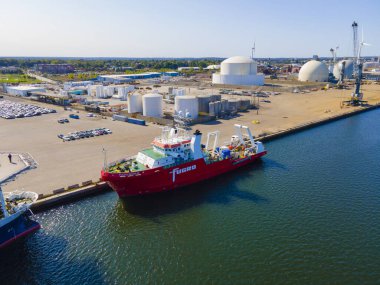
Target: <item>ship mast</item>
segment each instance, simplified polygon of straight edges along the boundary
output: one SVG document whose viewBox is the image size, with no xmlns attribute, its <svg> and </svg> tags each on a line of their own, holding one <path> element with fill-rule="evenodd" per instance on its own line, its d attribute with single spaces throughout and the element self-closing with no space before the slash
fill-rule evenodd
<svg viewBox="0 0 380 285">
<path fill-rule="evenodd" d="M 107 164 L 108 166 L 107 161 L 107 150 L 103 147 L 102 151 L 104 155 L 104 165 L 103 169 L 106 170 L 107 168 Z"/>
</svg>

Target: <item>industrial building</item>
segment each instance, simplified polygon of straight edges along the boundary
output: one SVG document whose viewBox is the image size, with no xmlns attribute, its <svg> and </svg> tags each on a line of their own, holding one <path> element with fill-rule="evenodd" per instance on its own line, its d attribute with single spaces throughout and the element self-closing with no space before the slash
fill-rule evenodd
<svg viewBox="0 0 380 285">
<path fill-rule="evenodd" d="M 364 62 L 363 64 L 363 68 L 364 70 L 375 69 L 379 69 L 380 67 L 380 56 L 378 61 L 376 61 Z"/>
<path fill-rule="evenodd" d="M 21 69 L 19 67 L 13 66 L 7 66 L 3 67 L 0 67 L 0 73 L 17 73 L 21 72 Z"/>
<path fill-rule="evenodd" d="M 203 69 L 208 70 L 219 70 L 221 66 L 219 65 L 210 65 L 205 68 Z"/>
<path fill-rule="evenodd" d="M 299 73 L 298 78 L 299 81 L 308 82 L 326 82 L 328 81 L 329 73 L 328 67 L 323 63 L 319 61 L 314 60 L 310 60 L 302 66 Z"/>
<path fill-rule="evenodd" d="M 192 70 L 200 70 L 200 68 L 198 67 L 178 67 L 178 69 L 177 70 L 181 72 L 181 71 Z"/>
<path fill-rule="evenodd" d="M 41 87 L 31 86 L 7 86 L 6 88 L 6 92 L 11 95 L 22 96 L 29 96 L 31 92 L 46 92 L 45 88 Z"/>
<path fill-rule="evenodd" d="M 167 71 L 169 72 L 164 72 L 163 75 L 166 76 L 173 76 L 171 77 L 179 76 L 179 73 L 174 71 Z"/>
<path fill-rule="evenodd" d="M 66 73 L 70 73 L 74 72 L 74 68 L 72 65 L 68 64 L 37 64 L 34 66 L 34 70 L 42 73 L 59 74 Z"/>
<path fill-rule="evenodd" d="M 99 75 L 97 78 L 98 81 L 116 83 L 116 84 L 121 83 L 125 83 L 133 81 L 133 80 L 146 79 L 158 78 L 161 77 L 161 73 L 157 72 L 145 72 L 147 73 L 133 74 L 127 74 L 107 75 Z"/>
<path fill-rule="evenodd" d="M 94 83 L 94 81 L 70 81 L 68 82 L 64 82 L 63 87 L 64 90 L 68 90 L 74 87 L 84 87 L 89 85 L 93 85 Z"/>
<path fill-rule="evenodd" d="M 257 74 L 257 63 L 252 59 L 247 57 L 241 56 L 235 56 L 229 58 L 225 60 L 221 63 L 221 68 L 220 73 L 213 74 L 212 81 L 213 84 L 239 85 L 256 85 L 260 86 L 264 85 L 264 74 Z"/>
</svg>

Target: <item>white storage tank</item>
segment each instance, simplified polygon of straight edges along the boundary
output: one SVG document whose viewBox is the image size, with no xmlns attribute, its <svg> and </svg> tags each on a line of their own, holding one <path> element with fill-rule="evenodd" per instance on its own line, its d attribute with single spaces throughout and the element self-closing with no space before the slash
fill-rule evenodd
<svg viewBox="0 0 380 285">
<path fill-rule="evenodd" d="M 103 89 L 105 89 L 105 96 L 108 97 L 112 97 L 114 95 L 115 91 L 115 87 L 111 86 L 107 86 Z"/>
<path fill-rule="evenodd" d="M 176 96 L 184 96 L 186 94 L 185 89 L 179 88 L 177 89 L 173 89 L 172 94 Z"/>
<path fill-rule="evenodd" d="M 132 94 L 128 95 L 128 113 L 140 113 L 143 111 L 142 100 L 142 96 L 139 94 Z"/>
<path fill-rule="evenodd" d="M 106 97 L 104 95 L 104 87 L 102 85 L 98 85 L 97 87 L 96 85 L 96 97 L 98 98 L 102 98 Z"/>
<path fill-rule="evenodd" d="M 220 116 L 221 114 L 222 109 L 222 105 L 221 101 L 216 101 L 215 103 L 214 101 L 215 107 L 215 112 L 216 116 Z"/>
<path fill-rule="evenodd" d="M 127 93 L 128 95 L 126 88 L 124 87 L 119 87 L 118 90 L 118 95 L 121 100 L 127 100 Z"/>
<path fill-rule="evenodd" d="M 144 95 L 142 99 L 143 107 L 143 114 L 144 116 L 155 117 L 162 117 L 163 115 L 163 96 L 159 94 L 151 93 L 153 94 L 148 94 Z"/>
<path fill-rule="evenodd" d="M 229 111 L 232 112 L 236 112 L 240 107 L 240 101 L 236 99 L 230 99 L 229 101 L 228 99 L 228 103 Z"/>
<path fill-rule="evenodd" d="M 87 85 L 87 94 L 88 96 L 92 96 L 92 86 L 91 85 Z"/>
<path fill-rule="evenodd" d="M 188 113 L 191 118 L 195 119 L 198 117 L 199 109 L 198 104 L 198 100 L 196 97 L 192 96 L 176 96 L 175 99 L 175 114 L 179 114 L 181 113 L 184 115 Z"/>
<path fill-rule="evenodd" d="M 228 112 L 229 111 L 228 106 L 228 100 L 221 100 L 222 106 L 222 112 Z"/>
<path fill-rule="evenodd" d="M 244 110 L 244 111 L 248 109 L 250 106 L 250 100 L 248 99 L 243 99 L 241 100 L 240 101 L 240 110 Z"/>
<path fill-rule="evenodd" d="M 221 101 L 221 95 L 219 94 L 213 94 L 215 95 L 211 95 L 211 101 L 213 102 L 217 101 Z"/>
<path fill-rule="evenodd" d="M 209 115 L 212 116 L 216 116 L 216 112 L 215 108 L 216 110 L 215 102 L 210 102 L 209 105 Z"/>
<path fill-rule="evenodd" d="M 199 112 L 205 113 L 209 113 L 209 104 L 212 100 L 211 95 L 199 95 L 198 98 Z"/>
<path fill-rule="evenodd" d="M 129 92 L 134 91 L 135 87 L 134 85 L 128 85 L 126 88 L 127 92 Z"/>
</svg>

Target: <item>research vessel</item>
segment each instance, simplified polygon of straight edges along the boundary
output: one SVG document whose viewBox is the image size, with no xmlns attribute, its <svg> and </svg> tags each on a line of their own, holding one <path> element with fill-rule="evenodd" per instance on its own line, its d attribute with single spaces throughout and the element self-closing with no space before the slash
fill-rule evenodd
<svg viewBox="0 0 380 285">
<path fill-rule="evenodd" d="M 221 175 L 251 163 L 259 159 L 267 153 L 262 143 L 254 140 L 250 129 L 246 126 L 234 124 L 235 133 L 229 142 L 218 147 L 219 131 L 210 132 L 207 136 L 207 141 L 205 145 L 201 144 L 202 134 L 197 129 L 192 136 L 187 129 L 164 127 L 160 136 L 155 138 L 152 143 L 152 147 L 142 150 L 135 156 L 123 159 L 109 164 L 105 162 L 101 174 L 102 180 L 107 182 L 117 193 L 120 198 L 155 193 L 165 191 L 170 191 Z"/>
<path fill-rule="evenodd" d="M 31 220 L 32 213 L 30 210 L 30 206 L 37 200 L 38 196 L 35 192 L 18 191 L 3 193 L 0 186 L 0 249 L 4 248 L 17 240 L 27 236 L 40 228 L 40 224 L 32 219 Z"/>
</svg>

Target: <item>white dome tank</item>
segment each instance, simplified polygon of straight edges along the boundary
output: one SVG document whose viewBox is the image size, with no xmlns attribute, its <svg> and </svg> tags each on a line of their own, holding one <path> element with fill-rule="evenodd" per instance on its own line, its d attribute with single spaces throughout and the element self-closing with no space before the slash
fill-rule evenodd
<svg viewBox="0 0 380 285">
<path fill-rule="evenodd" d="M 220 74 L 225 75 L 256 75 L 257 73 L 257 63 L 253 60 L 249 58 L 242 56 L 236 56 L 228 58 L 221 63 L 221 69 Z"/>
<path fill-rule="evenodd" d="M 327 66 L 323 63 L 315 60 L 311 60 L 304 64 L 300 70 L 298 78 L 299 81 L 310 82 L 324 82 L 328 81 L 329 71 Z"/>
<path fill-rule="evenodd" d="M 333 74 L 336 79 L 339 79 L 341 70 L 342 70 L 343 62 L 345 62 L 344 77 L 346 79 L 351 79 L 353 78 L 354 66 L 353 60 L 342 60 L 335 64 L 333 71 Z"/>
<path fill-rule="evenodd" d="M 175 99 L 175 113 L 177 114 L 181 114 L 179 113 L 185 114 L 189 113 L 190 117 L 194 119 L 198 118 L 199 109 L 198 104 L 198 100 L 196 97 L 192 96 L 176 96 Z"/>
<path fill-rule="evenodd" d="M 264 85 L 264 74 L 257 74 L 257 64 L 254 60 L 247 57 L 241 56 L 235 56 L 229 58 L 225 60 L 221 63 L 220 73 L 214 73 L 212 76 L 212 84 L 237 85 L 257 85 L 261 86 Z"/>
<path fill-rule="evenodd" d="M 163 96 L 159 94 L 147 94 L 142 97 L 143 110 L 143 114 L 144 116 L 155 117 L 162 117 L 163 115 Z"/>
<path fill-rule="evenodd" d="M 137 113 L 137 112 L 141 113 L 143 110 L 142 101 L 142 97 L 140 94 L 130 94 L 132 95 L 128 95 L 128 113 Z"/>
</svg>

